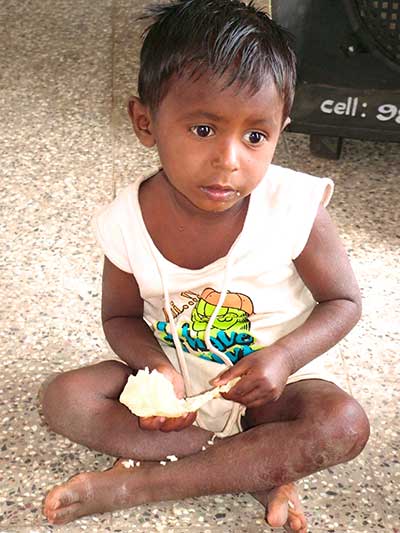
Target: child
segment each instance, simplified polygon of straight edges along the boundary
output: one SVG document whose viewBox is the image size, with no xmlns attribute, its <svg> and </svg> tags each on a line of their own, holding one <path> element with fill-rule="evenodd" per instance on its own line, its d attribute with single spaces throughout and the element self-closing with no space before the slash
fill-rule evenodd
<svg viewBox="0 0 400 533">
<path fill-rule="evenodd" d="M 332 194 L 333 182 L 271 165 L 279 135 L 288 123 L 295 81 L 295 61 L 284 31 L 253 6 L 234 0 L 179 0 L 150 9 L 153 20 L 142 46 L 138 97 L 129 101 L 129 113 L 137 136 L 145 147 L 157 147 L 162 167 L 156 174 L 128 186 L 94 218 L 97 237 L 105 252 L 103 280 L 102 317 L 105 335 L 115 353 L 125 362 L 109 361 L 57 375 L 44 389 L 43 412 L 51 428 L 76 442 L 117 457 L 142 461 L 140 468 L 127 469 L 120 459 L 110 471 L 80 474 L 48 493 L 43 510 L 50 523 L 62 524 L 88 514 L 130 507 L 144 503 L 222 493 L 251 492 L 266 505 L 269 525 L 305 533 L 306 523 L 293 481 L 315 472 L 356 457 L 365 446 L 369 433 L 368 419 L 359 404 L 336 385 L 324 368 L 327 353 L 358 322 L 361 307 L 359 290 L 340 239 L 325 208 Z M 139 419 L 117 400 L 130 375 L 145 367 L 156 369 L 171 381 L 178 397 L 191 396 L 240 376 L 235 387 L 197 412 L 177 418 L 151 417 Z M 180 460 L 159 465 L 167 455 L 176 455 Z"/>
</svg>

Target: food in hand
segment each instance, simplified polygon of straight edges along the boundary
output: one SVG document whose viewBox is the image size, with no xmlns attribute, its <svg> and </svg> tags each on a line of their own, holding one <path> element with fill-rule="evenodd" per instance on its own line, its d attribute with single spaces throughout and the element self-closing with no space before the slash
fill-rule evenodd
<svg viewBox="0 0 400 533">
<path fill-rule="evenodd" d="M 148 367 L 143 370 L 139 370 L 135 376 L 129 376 L 128 381 L 120 396 L 119 401 L 128 407 L 133 414 L 140 417 L 160 416 L 167 417 L 180 417 L 192 412 L 196 411 L 211 399 L 219 397 L 221 392 L 228 392 L 237 382 L 241 378 L 236 378 L 222 386 L 218 386 L 210 390 L 198 395 L 184 399 L 178 399 L 175 393 L 172 383 L 161 373 L 154 369 L 150 374 Z"/>
</svg>

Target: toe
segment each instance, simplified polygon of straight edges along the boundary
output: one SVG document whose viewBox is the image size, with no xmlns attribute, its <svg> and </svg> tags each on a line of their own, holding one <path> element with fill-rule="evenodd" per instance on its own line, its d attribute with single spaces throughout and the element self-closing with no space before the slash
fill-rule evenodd
<svg viewBox="0 0 400 533">
<path fill-rule="evenodd" d="M 287 522 L 288 516 L 288 499 L 284 491 L 273 489 L 268 495 L 268 500 L 267 521 L 271 527 L 281 527 Z"/>
<path fill-rule="evenodd" d="M 290 520 L 283 526 L 285 531 L 288 533 L 307 533 L 307 529 L 299 519 L 295 519 L 297 520 Z"/>
<path fill-rule="evenodd" d="M 268 495 L 268 510 L 266 519 L 270 526 L 275 527 L 283 527 L 289 533 L 307 533 L 307 522 L 303 512 L 302 506 L 296 488 L 294 484 L 286 484 L 272 490 Z"/>
<path fill-rule="evenodd" d="M 287 505 L 283 504 L 279 505 L 273 504 L 268 507 L 267 516 L 266 516 L 268 524 L 272 527 L 281 527 L 287 522 L 288 514 Z"/>
<path fill-rule="evenodd" d="M 290 527 L 295 531 L 299 531 L 301 529 L 302 525 L 302 524 L 300 519 L 296 517 L 291 517 L 293 518 L 289 518 L 288 522 Z"/>
<path fill-rule="evenodd" d="M 58 497 L 58 487 L 55 487 L 49 492 L 45 498 L 43 508 L 44 513 L 46 514 L 50 511 L 56 510 L 61 506 L 60 501 Z"/>
<path fill-rule="evenodd" d="M 65 507 L 75 503 L 79 502 L 79 494 L 75 491 L 70 489 L 65 486 L 61 485 L 61 486 L 56 487 L 50 492 L 46 498 L 45 503 L 45 508 L 52 510 L 56 510 L 62 507 Z"/>
<path fill-rule="evenodd" d="M 301 533 L 305 526 L 305 521 L 302 520 L 300 516 L 290 517 L 290 514 L 289 516 L 288 523 L 291 529 L 296 532 Z"/>
<path fill-rule="evenodd" d="M 292 513 L 289 509 L 289 515 L 287 524 L 290 526 L 290 530 L 289 528 L 288 531 L 293 532 L 291 531 L 298 533 L 307 533 L 307 522 L 303 514 L 298 512 L 294 515 L 292 515 Z"/>
<path fill-rule="evenodd" d="M 48 516 L 48 520 L 51 524 L 60 525 L 65 524 L 69 522 L 74 519 L 78 518 L 80 516 L 79 512 L 80 508 L 79 504 L 73 504 L 73 505 L 50 512 Z"/>
<path fill-rule="evenodd" d="M 79 495 L 75 490 L 71 490 L 67 485 L 61 485 L 53 488 L 46 497 L 43 506 L 43 513 L 49 522 L 53 524 L 66 523 L 64 522 L 69 521 L 64 518 L 71 513 L 71 507 L 79 503 L 80 499 Z"/>
</svg>

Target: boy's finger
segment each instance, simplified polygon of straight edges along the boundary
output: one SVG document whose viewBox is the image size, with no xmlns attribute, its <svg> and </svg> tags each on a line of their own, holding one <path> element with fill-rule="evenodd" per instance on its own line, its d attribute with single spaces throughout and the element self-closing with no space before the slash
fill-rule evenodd
<svg viewBox="0 0 400 533">
<path fill-rule="evenodd" d="M 197 417 L 197 411 L 193 412 L 189 412 L 186 417 L 184 421 L 184 427 L 187 427 L 193 424 L 195 421 Z"/>
<path fill-rule="evenodd" d="M 220 375 L 210 381 L 210 384 L 214 386 L 224 385 L 233 379 L 241 376 L 247 371 L 247 366 L 245 360 L 241 360 L 233 366 L 220 374 Z"/>
<path fill-rule="evenodd" d="M 255 389 L 258 385 L 252 380 L 245 377 L 244 377 L 230 389 L 229 393 L 231 393 L 238 396 L 242 396 L 242 397 L 248 394 Z"/>
<path fill-rule="evenodd" d="M 179 425 L 175 430 L 175 431 L 179 431 L 188 427 L 191 426 L 194 422 L 196 418 L 197 414 L 197 412 L 189 412 L 185 417 L 181 417 L 179 420 Z"/>
<path fill-rule="evenodd" d="M 245 403 L 246 398 L 250 395 L 254 395 L 258 387 L 251 383 L 248 384 L 240 382 L 232 388 L 228 393 L 222 395 L 224 398 L 242 403 Z"/>
<path fill-rule="evenodd" d="M 176 431 L 180 424 L 180 418 L 167 418 L 160 426 L 160 431 L 165 432 Z"/>
<path fill-rule="evenodd" d="M 139 420 L 139 425 L 141 429 L 150 430 L 158 430 L 165 420 L 165 417 L 161 417 L 156 416 L 152 417 L 140 417 Z"/>
<path fill-rule="evenodd" d="M 167 418 L 163 424 L 161 425 L 160 430 L 164 432 L 175 431 L 179 431 L 193 424 L 196 418 L 197 414 L 196 412 L 192 413 L 188 413 L 186 416 L 174 418 Z"/>
<path fill-rule="evenodd" d="M 266 403 L 267 401 L 263 392 L 259 387 L 254 388 L 254 389 L 244 396 L 242 398 L 241 402 L 248 407 L 252 408 L 261 406 L 262 405 Z"/>
</svg>

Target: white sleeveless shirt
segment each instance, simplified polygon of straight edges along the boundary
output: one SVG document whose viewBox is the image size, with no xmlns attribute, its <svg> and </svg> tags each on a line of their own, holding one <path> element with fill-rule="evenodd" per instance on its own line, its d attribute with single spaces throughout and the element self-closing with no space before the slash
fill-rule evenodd
<svg viewBox="0 0 400 533">
<path fill-rule="evenodd" d="M 155 246 L 146 228 L 139 203 L 139 186 L 147 177 L 132 183 L 120 192 L 114 201 L 100 210 L 94 218 L 94 226 L 97 238 L 107 258 L 120 269 L 135 276 L 144 304 L 144 319 L 152 329 L 162 348 L 177 370 L 182 371 L 175 346 L 177 342 L 186 362 L 187 372 L 185 382 L 188 395 L 198 394 L 211 388 L 208 382 L 226 368 L 225 360 L 231 365 L 261 348 L 270 345 L 304 323 L 316 304 L 311 294 L 296 271 L 293 261 L 303 250 L 307 242 L 320 204 L 328 205 L 333 191 L 333 181 L 327 178 L 318 178 L 271 164 L 265 176 L 251 195 L 243 228 L 227 256 L 196 270 L 179 267 L 166 259 Z M 240 432 L 240 417 L 246 408 L 221 398 L 213 400 L 201 409 L 198 418 L 199 425 L 222 437 Z M 328 379 L 323 364 L 324 355 L 310 362 L 290 377 L 288 383 L 302 379 L 319 378 Z M 205 331 L 213 312 L 215 317 L 206 337 Z M 236 409 L 235 416 L 230 416 L 234 405 Z M 175 341 L 171 330 L 175 329 Z"/>
</svg>

